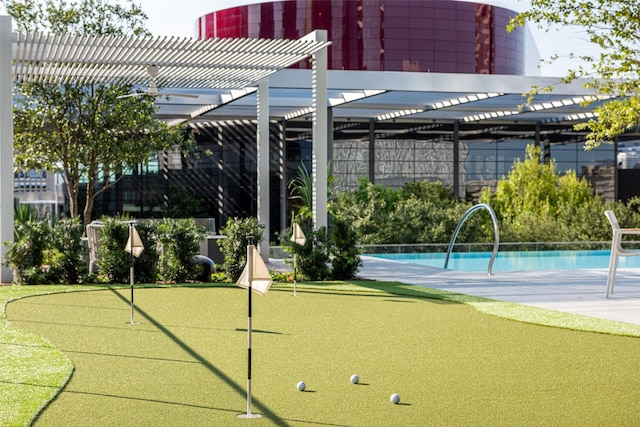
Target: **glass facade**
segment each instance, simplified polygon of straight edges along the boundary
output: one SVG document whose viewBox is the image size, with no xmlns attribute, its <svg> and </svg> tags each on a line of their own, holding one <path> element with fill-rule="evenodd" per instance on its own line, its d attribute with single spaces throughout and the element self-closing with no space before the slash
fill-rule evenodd
<svg viewBox="0 0 640 427">
<path fill-rule="evenodd" d="M 377 184 L 398 188 L 408 181 L 436 180 L 456 189 L 457 196 L 472 201 L 477 201 L 480 189 L 485 186 L 493 186 L 501 178 L 507 176 L 515 161 L 524 159 L 527 145 L 537 144 L 542 148 L 546 162 L 553 159 L 560 174 L 572 170 L 592 183 L 596 191 L 612 201 L 615 196 L 614 144 L 604 144 L 591 151 L 584 151 L 585 134 L 575 131 L 569 126 L 550 125 L 538 127 L 538 136 L 536 140 L 536 126 L 513 125 L 509 128 L 504 126 L 483 128 L 477 125 L 459 125 L 456 131 L 453 124 L 444 123 L 425 126 L 396 125 L 377 123 L 375 125 L 363 124 L 359 129 L 353 126 L 342 130 L 335 126 L 333 146 L 333 170 L 339 177 L 340 189 L 351 191 L 357 188 L 359 180 L 363 177 Z M 521 133 L 522 137 L 504 136 Z"/>
<path fill-rule="evenodd" d="M 424 1 L 402 0 L 286 0 L 259 3 L 231 8 L 211 13 L 199 18 L 199 37 L 204 39 L 217 37 L 224 38 L 247 37 L 251 38 L 298 39 L 317 29 L 325 29 L 332 44 L 329 50 L 329 69 L 348 70 L 401 71 L 523 75 L 525 66 L 525 35 L 520 29 L 508 34 L 505 28 L 509 18 L 515 13 L 503 8 L 481 4 L 444 0 Z M 307 62 L 298 64 L 297 68 L 311 68 Z"/>
</svg>

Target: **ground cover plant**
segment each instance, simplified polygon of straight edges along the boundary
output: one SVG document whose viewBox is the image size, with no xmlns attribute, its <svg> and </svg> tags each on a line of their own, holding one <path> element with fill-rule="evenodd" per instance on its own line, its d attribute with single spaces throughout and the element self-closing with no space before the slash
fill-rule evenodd
<svg viewBox="0 0 640 427">
<path fill-rule="evenodd" d="M 638 414 L 640 362 L 636 356 L 640 346 L 639 338 L 545 327 L 487 315 L 462 302 L 492 306 L 490 301 L 400 284 L 364 281 L 315 284 L 301 283 L 295 298 L 289 285 L 275 285 L 267 296 L 254 298 L 253 323 L 253 409 L 265 417 L 250 421 L 257 425 L 579 425 L 633 425 Z M 35 425 L 246 425 L 235 416 L 246 411 L 246 291 L 230 285 L 136 289 L 136 325 L 129 324 L 129 289 L 110 288 L 94 292 L 63 293 L 24 299 L 8 304 L 2 331 L 23 329 L 43 337 L 71 360 L 75 369 L 68 384 L 36 421 Z M 400 406 L 389 402 L 390 393 L 401 394 Z M 360 375 L 361 383 L 353 386 L 348 379 L 354 372 Z M 306 393 L 295 390 L 299 379 L 307 382 Z M 30 287 L 5 287 L 0 292 L 10 294 L 6 289 L 34 289 Z M 548 310 L 532 309 L 540 319 Z M 12 389 L 28 385 L 14 379 Z M 630 326 L 622 334 L 640 334 Z M 505 304 L 503 312 L 508 312 L 516 304 Z M 519 315 L 526 319 L 526 306 Z"/>
</svg>

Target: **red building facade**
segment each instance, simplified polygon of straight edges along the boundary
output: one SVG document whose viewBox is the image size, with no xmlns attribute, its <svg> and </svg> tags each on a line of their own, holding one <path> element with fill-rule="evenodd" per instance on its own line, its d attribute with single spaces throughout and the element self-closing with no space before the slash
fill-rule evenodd
<svg viewBox="0 0 640 427">
<path fill-rule="evenodd" d="M 327 30 L 329 39 L 333 43 L 329 51 L 329 70 L 348 70 L 401 71 L 525 75 L 525 34 L 521 29 L 508 33 L 505 29 L 508 19 L 516 13 L 503 8 L 477 3 L 439 0 L 284 0 L 240 6 L 210 13 L 199 18 L 197 25 L 199 38 L 243 38 L 298 39 L 316 29 Z M 310 68 L 309 63 L 300 63 L 297 68 Z"/>
</svg>

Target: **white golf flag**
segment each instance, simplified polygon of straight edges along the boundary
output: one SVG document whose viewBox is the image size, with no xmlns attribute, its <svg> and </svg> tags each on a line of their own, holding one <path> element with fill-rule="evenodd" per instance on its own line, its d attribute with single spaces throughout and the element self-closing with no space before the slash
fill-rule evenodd
<svg viewBox="0 0 640 427">
<path fill-rule="evenodd" d="M 292 236 L 290 240 L 295 243 L 301 246 L 304 246 L 306 242 L 306 237 L 303 232 L 302 229 L 298 223 L 294 223 L 293 225 L 293 229 Z"/>
<path fill-rule="evenodd" d="M 139 257 L 142 252 L 143 252 L 144 248 L 143 243 L 142 245 L 141 239 L 134 225 L 130 227 L 132 228 L 129 238 L 125 247 L 125 252 L 132 253 L 135 257 Z"/>
<path fill-rule="evenodd" d="M 250 245 L 250 249 L 252 252 L 253 263 L 252 270 L 252 280 L 251 287 L 254 292 L 264 296 L 268 291 L 272 283 L 272 280 L 268 270 L 257 249 L 254 245 Z M 247 262 L 237 282 L 237 285 L 244 288 L 249 288 L 249 263 Z"/>
</svg>

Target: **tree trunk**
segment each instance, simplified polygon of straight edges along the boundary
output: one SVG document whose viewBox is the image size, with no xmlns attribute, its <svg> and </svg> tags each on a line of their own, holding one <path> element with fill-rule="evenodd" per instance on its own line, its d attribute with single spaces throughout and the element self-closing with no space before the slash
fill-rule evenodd
<svg viewBox="0 0 640 427">
<path fill-rule="evenodd" d="M 79 190 L 78 187 L 78 183 L 72 182 L 68 179 L 66 180 L 67 186 L 67 190 L 69 197 L 69 201 L 70 217 L 75 218 L 78 214 L 78 194 Z"/>
<path fill-rule="evenodd" d="M 83 219 L 85 227 L 91 222 L 91 217 L 95 198 L 94 185 L 93 180 L 89 180 L 86 191 L 86 201 L 84 210 L 83 215 Z"/>
</svg>

